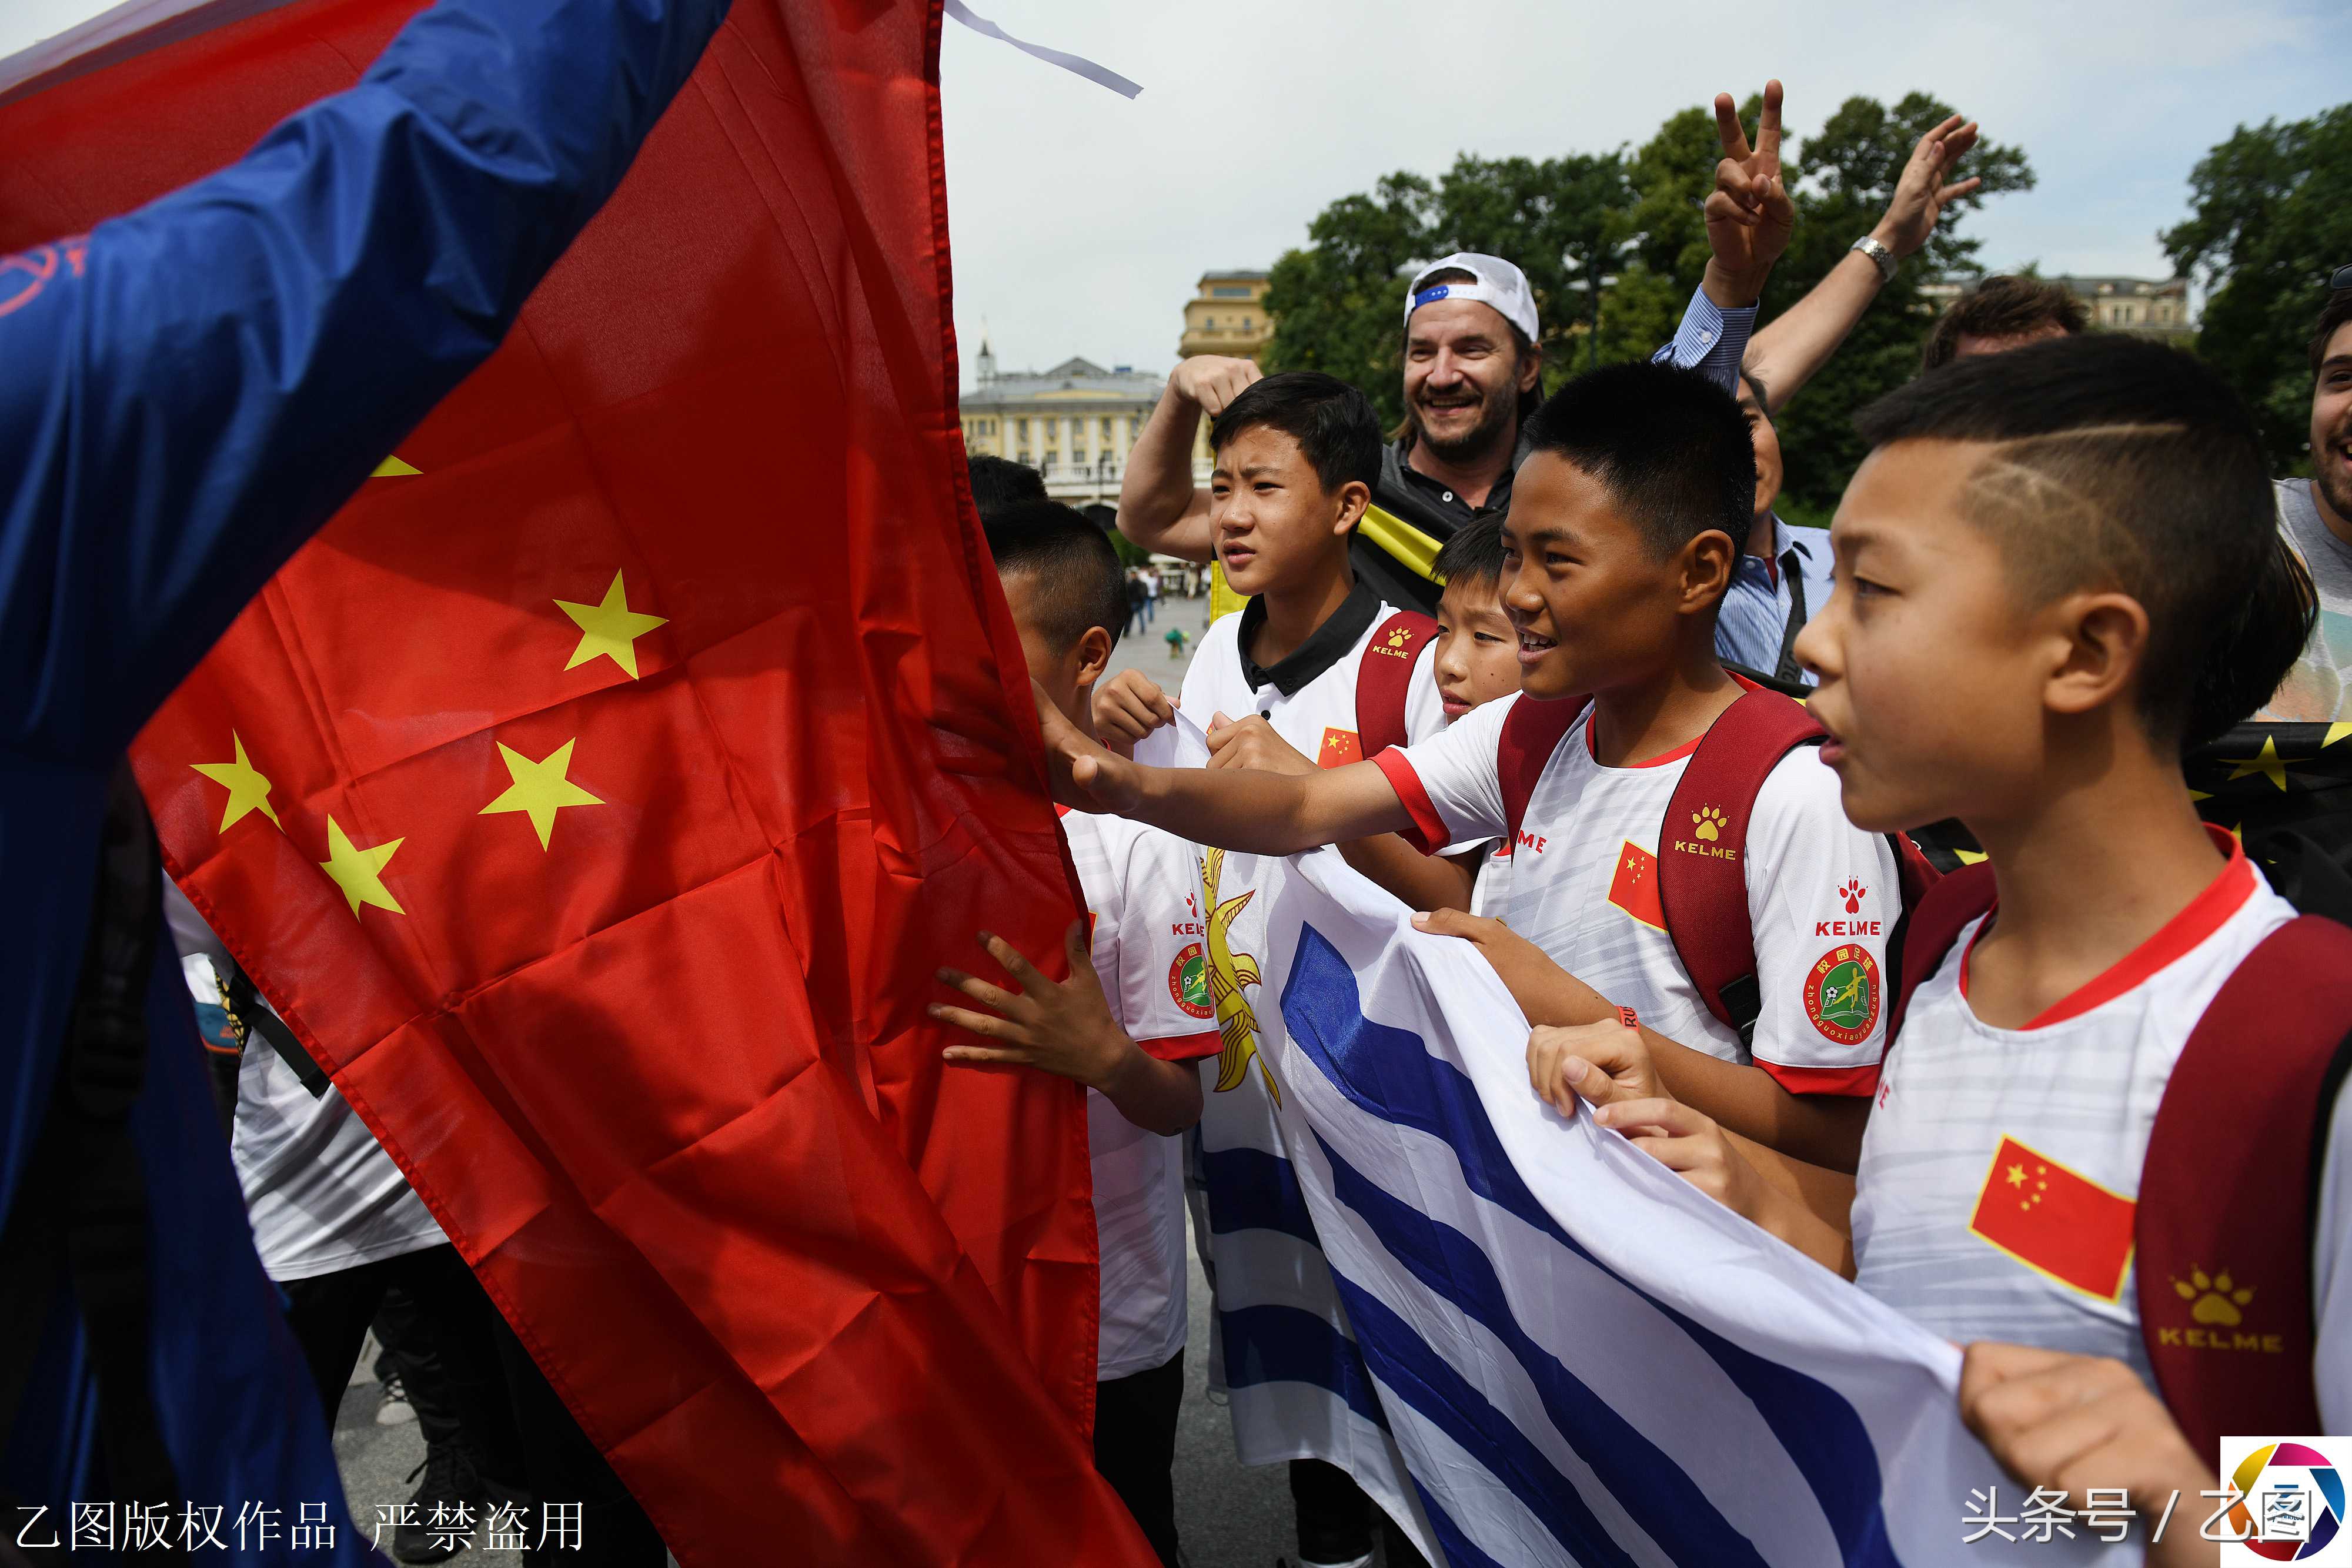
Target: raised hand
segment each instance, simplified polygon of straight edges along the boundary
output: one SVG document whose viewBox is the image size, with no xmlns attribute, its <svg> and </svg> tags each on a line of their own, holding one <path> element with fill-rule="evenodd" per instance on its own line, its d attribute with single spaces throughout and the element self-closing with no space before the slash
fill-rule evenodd
<svg viewBox="0 0 2352 1568">
<path fill-rule="evenodd" d="M 1197 355 L 1181 361 L 1170 375 L 1168 388 L 1171 394 L 1196 404 L 1204 413 L 1213 416 L 1221 412 L 1244 389 L 1263 375 L 1255 362 L 1245 359 Z"/>
<path fill-rule="evenodd" d="M 1957 162 L 1977 143 L 1980 127 L 1955 113 L 1927 131 L 1916 145 L 1898 181 L 1895 195 L 1873 236 L 1900 258 L 1916 253 L 1929 238 L 1947 204 L 1974 193 L 1982 185 L 1980 177 L 1946 183 Z"/>
<path fill-rule="evenodd" d="M 1755 142 L 1751 147 L 1729 94 L 1718 94 L 1715 106 L 1723 156 L 1717 166 L 1716 189 L 1704 204 L 1705 219 L 1713 258 L 1709 269 L 1709 296 L 1719 304 L 1744 306 L 1756 302 L 1770 268 L 1790 242 L 1796 213 L 1780 174 L 1782 86 L 1777 79 L 1767 82 Z"/>
</svg>

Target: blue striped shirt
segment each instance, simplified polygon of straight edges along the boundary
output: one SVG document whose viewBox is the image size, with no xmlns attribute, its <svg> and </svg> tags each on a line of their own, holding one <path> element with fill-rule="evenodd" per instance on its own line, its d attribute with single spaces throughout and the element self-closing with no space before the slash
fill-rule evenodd
<svg viewBox="0 0 2352 1568">
<path fill-rule="evenodd" d="M 1769 674 L 1777 674 L 1801 589 L 1805 620 L 1820 612 L 1832 589 L 1832 554 L 1826 530 L 1791 527 L 1769 513 L 1757 524 L 1759 534 L 1769 524 L 1771 539 L 1750 537 L 1749 549 L 1769 548 L 1778 556 L 1777 572 L 1761 554 L 1742 553 L 1718 614 L 1715 646 L 1718 658 Z M 1792 667 L 1788 677 L 1814 685 L 1811 674 Z"/>
</svg>

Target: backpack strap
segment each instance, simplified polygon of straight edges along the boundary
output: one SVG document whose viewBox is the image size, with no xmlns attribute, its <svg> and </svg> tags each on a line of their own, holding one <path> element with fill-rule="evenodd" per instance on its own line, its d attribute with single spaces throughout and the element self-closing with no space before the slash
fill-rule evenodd
<svg viewBox="0 0 2352 1568">
<path fill-rule="evenodd" d="M 1748 1042 L 1761 1008 L 1744 862 L 1746 837 L 1757 796 L 1765 779 L 1789 751 L 1826 734 L 1801 704 L 1778 694 L 1751 686 L 1716 719 L 1696 745 L 1669 802 L 1659 835 L 1658 892 L 1666 930 L 1680 960 L 1710 1012 Z"/>
<path fill-rule="evenodd" d="M 1580 716 L 1590 707 L 1589 700 L 1540 700 L 1521 694 L 1505 716 L 1498 741 L 1498 774 L 1506 818 L 1505 853 L 1509 853 L 1518 840 L 1534 789 L 1555 751 Z"/>
<path fill-rule="evenodd" d="M 2136 1304 L 2158 1387 L 2192 1447 L 2209 1453 L 2224 1432 L 2317 1432 L 2311 1248 L 2334 1101 L 2352 1055 L 2352 930 L 2320 916 L 2303 915 L 2274 931 L 2239 965 L 2200 1017 L 2168 1078 L 2147 1142 L 2135 1217 Z"/>
<path fill-rule="evenodd" d="M 1434 620 L 1413 611 L 1397 611 L 1375 628 L 1360 659 L 1356 700 L 1359 744 L 1361 757 L 1368 760 L 1388 747 L 1403 746 L 1410 740 L 1406 716 L 1412 677 L 1423 649 L 1430 644 L 1437 632 Z"/>
<path fill-rule="evenodd" d="M 1896 987 L 1889 1014 L 1886 1036 L 1887 1050 L 1893 1049 L 1906 1012 L 1908 1000 L 1918 986 L 1936 972 L 1967 925 L 1994 907 L 1996 886 L 1990 863 L 1981 861 L 1937 878 L 1906 911 L 1889 942 L 1888 968 L 1896 977 Z M 1913 873 L 1906 863 L 1904 869 L 1907 880 Z M 1912 845 L 1911 855 L 1920 854 Z"/>
</svg>

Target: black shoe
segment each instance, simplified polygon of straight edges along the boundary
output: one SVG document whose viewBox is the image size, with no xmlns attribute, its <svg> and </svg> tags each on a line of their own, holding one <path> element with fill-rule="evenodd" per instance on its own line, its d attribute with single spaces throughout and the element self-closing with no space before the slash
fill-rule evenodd
<svg viewBox="0 0 2352 1568">
<path fill-rule="evenodd" d="M 467 1548 L 480 1513 L 480 1482 L 469 1453 L 457 1443 L 429 1445 L 425 1459 L 407 1477 L 412 1481 L 424 1478 L 411 1500 L 405 1520 L 394 1528 L 392 1554 L 402 1563 L 420 1565 L 440 1563 Z"/>
</svg>

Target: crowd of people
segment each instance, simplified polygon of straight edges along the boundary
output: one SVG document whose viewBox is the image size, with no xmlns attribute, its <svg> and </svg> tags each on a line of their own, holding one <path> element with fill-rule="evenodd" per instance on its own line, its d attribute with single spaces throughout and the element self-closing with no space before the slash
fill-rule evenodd
<svg viewBox="0 0 2352 1568">
<path fill-rule="evenodd" d="M 2198 820 L 2181 754 L 2245 718 L 2352 721 L 2341 631 L 2352 591 L 2352 269 L 2314 280 L 2310 478 L 2272 479 L 2252 415 L 2207 368 L 2173 348 L 2090 332 L 2079 300 L 2034 277 L 1990 277 L 1941 312 L 1915 381 L 1859 416 L 1871 450 L 1829 531 L 1781 521 L 1775 413 L 1800 391 L 1966 183 L 1949 178 L 1977 129 L 1954 118 L 1920 141 L 1885 219 L 1823 283 L 1751 337 L 1757 298 L 1789 231 L 1777 171 L 1777 84 L 1753 147 L 1722 99 L 1724 159 L 1707 214 L 1714 259 L 1675 338 L 1649 363 L 1588 371 L 1543 397 L 1536 303 L 1507 258 L 1457 254 L 1420 271 L 1402 288 L 1403 426 L 1385 437 L 1364 393 L 1328 376 L 1202 357 L 1180 365 L 1131 455 L 1118 525 L 1133 543 L 1218 569 L 1246 607 L 1212 625 L 1174 695 L 1137 669 L 1108 676 L 1123 612 L 1111 543 L 1078 514 L 1038 500 L 982 514 L 1030 660 L 1070 842 L 1095 924 L 1059 984 L 998 942 L 1015 989 L 950 973 L 967 1003 L 935 1010 L 986 1041 L 951 1058 L 1025 1063 L 1090 1085 L 1105 1293 L 1097 1457 L 1167 1563 L 1179 1561 L 1168 1478 L 1183 1348 L 1182 1186 L 1215 1186 L 1218 1117 L 1265 1114 L 1239 1094 L 1229 1014 L 1170 1003 L 1189 929 L 1124 914 L 1207 881 L 1210 908 L 1252 889 L 1215 871 L 1225 855 L 1284 856 L 1331 843 L 1436 932 L 1476 943 L 1536 1027 L 1526 1046 L 1530 1092 L 1616 1129 L 1689 1182 L 1968 1349 L 1960 1412 L 2021 1482 L 2071 1493 L 2119 1488 L 2150 1515 L 2215 1478 L 2164 1399 L 2119 1260 L 2105 1279 L 2063 1278 L 1988 1240 L 1970 1218 L 1996 1152 L 2030 1145 L 2111 1192 L 2133 1193 L 2173 1068 L 2221 1050 L 2242 1073 L 2294 1052 L 2218 996 L 2347 962 L 2352 931 L 2298 918 L 2244 844 Z M 2315 1148 L 2307 1358 L 2291 1371 L 2322 1431 L 2352 1419 L 2352 1151 L 2342 1105 L 2326 1096 L 2271 1134 Z M 1413 1549 L 1343 1472 L 1313 1458 L 1290 1461 L 1303 1565 L 1409 1562 Z M 1952 820 L 1990 860 L 1937 882 L 1907 832 Z M 2293 1050 L 2331 1061 L 2352 1030 L 2352 996 L 2327 988 Z M 1206 768 L 1145 767 L 1132 758 L 1181 714 L 1207 730 Z M 1737 876 L 1719 916 L 1672 862 L 1736 842 Z M 1223 1257 L 1212 1189 L 1193 1212 L 1211 1281 L 1244 1260 Z M 1723 784 L 1688 825 L 1668 812 L 1694 769 Z M 1205 414 L 1216 466 L 1196 490 L 1187 455 Z M 2213 1543 L 2180 1530 L 2150 1560 L 2195 1563 Z"/>
<path fill-rule="evenodd" d="M 1112 655 L 1152 625 L 1167 584 L 1015 464 L 972 459 L 971 489 L 1025 658 L 1086 909 L 1057 981 L 1045 956 L 984 939 L 1012 985 L 948 969 L 933 1017 L 967 1033 L 951 1063 L 1027 1066 L 1086 1084 L 1101 1273 L 1095 1459 L 1164 1563 L 1181 1563 L 1171 1479 L 1186 1352 L 1186 1204 L 1213 1281 L 1248 1264 L 1200 1214 L 1220 1204 L 1234 1119 L 1265 1119 L 1273 1070 L 1251 1054 L 1249 974 L 1219 947 L 1254 889 L 1223 858 L 1339 849 L 1432 933 L 1475 944 L 1526 1013 L 1528 1092 L 1617 1131 L 1712 1197 L 1968 1349 L 1961 1415 L 2024 1483 L 2124 1490 L 2140 1509 L 2215 1480 L 2163 1396 L 2125 1277 L 2064 1279 L 1988 1242 L 1970 1221 L 1988 1167 L 2011 1140 L 2061 1155 L 2083 1179 L 2131 1195 L 2177 1064 L 2220 1048 L 2266 1067 L 2279 1030 L 2216 1000 L 2237 985 L 2297 974 L 2309 1049 L 2331 1056 L 2352 1030 L 2352 932 L 2300 919 L 2248 845 L 2200 822 L 2180 754 L 2244 718 L 2352 724 L 2352 268 L 2313 280 L 2311 478 L 2273 476 L 2251 414 L 2194 357 L 2087 328 L 2072 295 L 2025 277 L 1981 282 L 1938 317 L 1917 379 L 1860 415 L 1870 450 L 1829 531 L 1784 521 L 1775 422 L 1958 196 L 1976 126 L 1955 116 L 1918 141 L 1885 217 L 1817 287 L 1757 329 L 1759 300 L 1792 232 L 1775 82 L 1752 140 L 1724 98 L 1706 263 L 1674 336 L 1647 361 L 1586 371 L 1546 393 L 1538 301 L 1510 259 L 1457 253 L 1418 269 L 1400 288 L 1403 423 L 1385 433 L 1365 392 L 1328 375 L 1203 356 L 1179 366 L 1129 454 L 1117 527 L 1135 547 L 1217 571 L 1245 606 L 1209 626 L 1174 692 Z M 404 1563 L 434 1563 L 530 1499 L 582 1499 L 587 1560 L 653 1568 L 662 1543 L 391 1161 L 184 899 L 163 890 L 181 977 L 203 1011 L 247 1219 L 330 1427 L 372 1326 L 428 1445 L 420 1486 L 384 1542 Z M 93 891 L 57 844 L 148 842 L 112 763 L 145 711 L 393 439 L 481 356 L 627 162 L 725 6 L 638 6 L 626 40 L 515 47 L 515 69 L 469 65 L 462 4 L 407 45 L 422 74 L 462 79 L 455 101 L 503 105 L 529 81 L 610 81 L 610 93 L 539 93 L 516 120 L 570 112 L 556 177 L 518 176 L 454 136 L 425 159 L 452 255 L 491 244 L 461 220 L 527 185 L 544 208 L 526 254 L 415 385 L 337 404 L 339 466 L 274 512 L 269 549 L 230 538 L 236 475 L 299 444 L 286 392 L 167 488 L 205 505 L 149 532 L 206 535 L 219 561 L 169 659 L 77 705 L 28 682 L 13 711 L 7 868 L 27 888 L 83 887 L 23 949 L 22 1038 L 64 1038 L 85 934 L 154 891 L 109 859 Z M 2305 1394 L 2317 1430 L 2352 1421 L 2352 1134 L 2341 1100 L 2240 1134 L 2315 1148 Z M 1242 1419 L 1243 1458 L 1289 1464 L 1301 1568 L 1407 1563 L 1413 1546 L 1314 1434 Z M 18 570 L 75 515 L 24 378 L 7 381 L 11 626 L 51 625 L 25 606 L 65 569 Z M 236 1430 L 313 1420 L 268 1409 L 256 1350 L 213 1344 L 214 1372 L 179 1366 L 166 1426 L 211 1401 Z M 88 1145 L 182 1159 L 167 1102 L 136 1126 L 106 1122 Z M 1937 881 L 1907 834 L 1953 820 L 1988 858 Z M 155 1431 L 109 1427 L 119 1478 L 166 1455 Z M 1205 768 L 1139 760 L 1183 723 L 1206 731 Z M 423 290 L 359 269 L 347 283 L 372 311 Z M 89 1475 L 95 1442 L 59 1442 L 60 1495 Z M 199 1255 L 220 1233 L 194 1218 L 162 1244 Z M 76 1061 L 102 1062 L 103 1030 L 74 1015 Z M 1692 775 L 1716 785 L 1688 822 L 1670 820 Z M 1215 468 L 1198 489 L 1190 455 L 1205 416 Z M 17 1128 L 10 1190 L 24 1191 L 34 1137 Z M 93 1317 L 92 1364 L 126 1364 Z M 2206 1543 L 2181 1532 L 2159 1560 L 2194 1562 Z M 13 1281 L 40 1309 L 53 1280 Z"/>
</svg>

